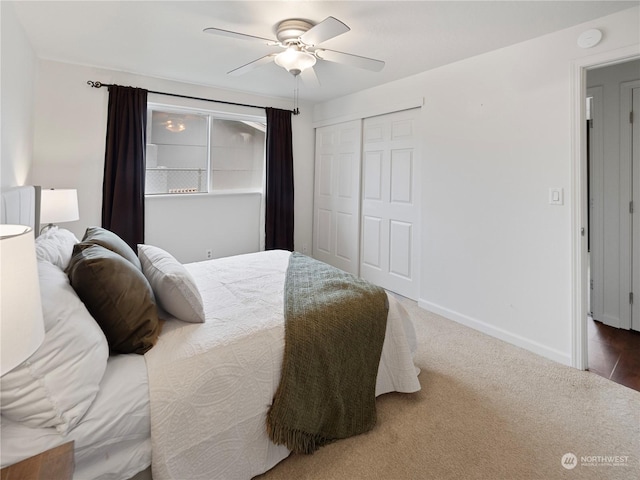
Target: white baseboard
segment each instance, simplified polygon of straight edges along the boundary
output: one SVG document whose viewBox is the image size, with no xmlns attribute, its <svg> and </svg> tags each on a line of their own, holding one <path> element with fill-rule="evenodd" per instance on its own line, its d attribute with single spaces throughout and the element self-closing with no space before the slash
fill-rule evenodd
<svg viewBox="0 0 640 480">
<path fill-rule="evenodd" d="M 481 332 L 532 352 L 567 366 L 571 366 L 571 357 L 569 353 L 562 352 L 539 343 L 489 324 L 425 300 L 420 299 L 417 306 L 446 318 Z"/>
</svg>

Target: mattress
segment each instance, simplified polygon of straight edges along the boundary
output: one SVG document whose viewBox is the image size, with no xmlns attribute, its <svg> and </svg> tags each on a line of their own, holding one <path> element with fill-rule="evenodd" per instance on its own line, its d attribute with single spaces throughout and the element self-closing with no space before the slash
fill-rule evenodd
<svg viewBox="0 0 640 480">
<path fill-rule="evenodd" d="M 77 426 L 66 435 L 59 434 L 55 428 L 30 428 L 2 417 L 0 426 L 1 454 L 2 467 L 11 464 L 72 440 L 75 441 L 75 463 L 74 480 L 124 480 L 147 468 L 151 462 L 151 450 L 148 383 L 146 367 L 143 355 L 115 355 L 109 358 L 106 371 L 100 385 L 100 390 L 92 405 Z"/>
</svg>

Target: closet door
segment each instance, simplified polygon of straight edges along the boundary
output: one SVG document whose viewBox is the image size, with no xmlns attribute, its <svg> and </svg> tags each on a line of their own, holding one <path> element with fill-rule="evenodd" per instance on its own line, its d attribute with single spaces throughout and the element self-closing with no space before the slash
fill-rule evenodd
<svg viewBox="0 0 640 480">
<path fill-rule="evenodd" d="M 359 227 L 360 205 L 360 167 L 362 124 L 361 119 L 349 122 L 324 127 L 316 129 L 315 173 L 314 192 L 313 257 L 355 275 L 359 275 Z"/>
<path fill-rule="evenodd" d="M 360 272 L 362 277 L 378 285 L 412 299 L 417 299 L 418 294 L 419 250 L 419 164 L 418 139 L 415 134 L 419 108 L 400 112 L 365 119 L 363 129 L 363 164 L 361 261 Z"/>
</svg>

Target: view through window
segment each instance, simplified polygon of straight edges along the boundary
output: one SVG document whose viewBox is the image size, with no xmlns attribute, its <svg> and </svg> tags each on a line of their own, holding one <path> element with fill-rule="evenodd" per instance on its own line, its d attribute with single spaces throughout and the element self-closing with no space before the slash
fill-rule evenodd
<svg viewBox="0 0 640 480">
<path fill-rule="evenodd" d="M 266 126 L 264 118 L 248 116 L 233 116 L 210 112 L 180 109 L 158 105 L 149 105 L 147 121 L 146 174 L 145 194 L 149 195 L 168 194 L 186 194 L 233 191 L 262 191 L 263 185 Z"/>
</svg>

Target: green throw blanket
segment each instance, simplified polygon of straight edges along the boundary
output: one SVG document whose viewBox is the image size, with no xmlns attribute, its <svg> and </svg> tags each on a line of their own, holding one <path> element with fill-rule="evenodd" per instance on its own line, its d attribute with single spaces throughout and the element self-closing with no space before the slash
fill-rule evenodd
<svg viewBox="0 0 640 480">
<path fill-rule="evenodd" d="M 375 392 L 377 374 L 385 333 L 388 308 L 388 300 L 384 290 L 352 275 L 306 256 L 294 252 L 290 259 L 285 282 L 285 346 L 281 379 L 267 418 L 267 429 L 272 442 L 283 445 L 297 453 L 312 453 L 322 446 L 336 440 L 369 431 L 376 423 Z"/>
</svg>

